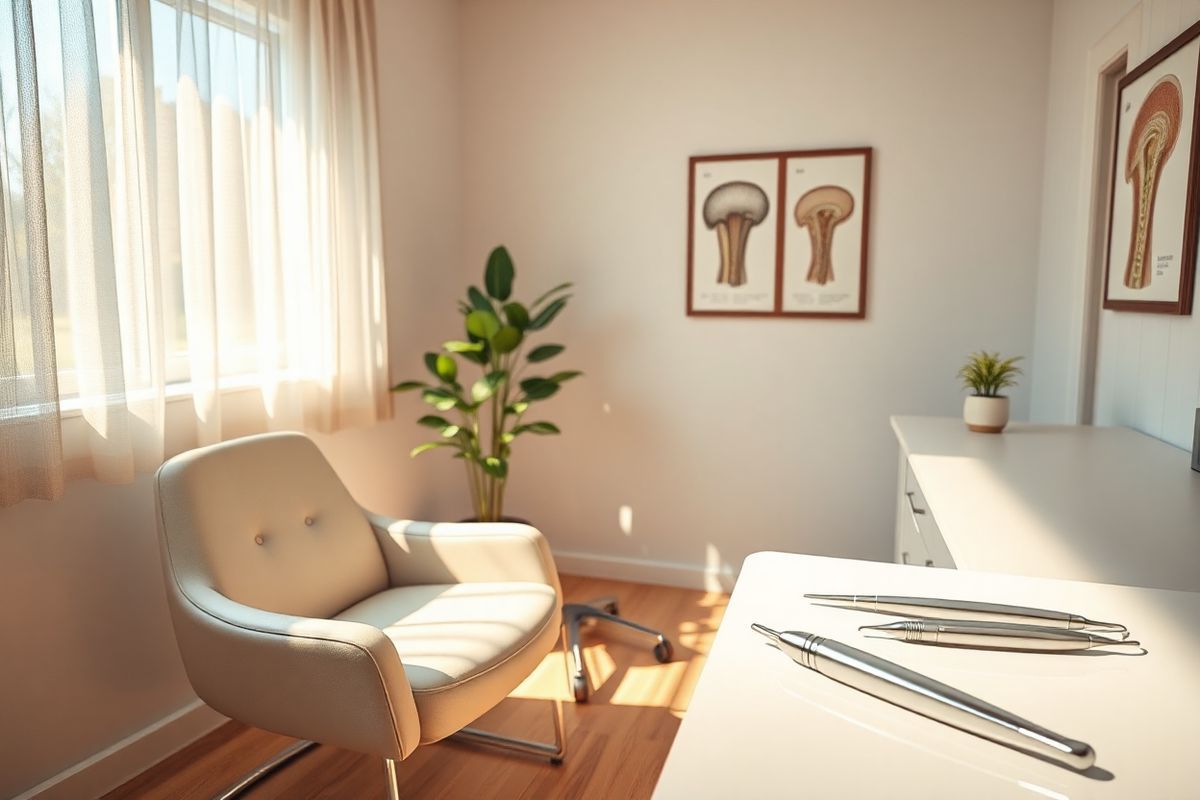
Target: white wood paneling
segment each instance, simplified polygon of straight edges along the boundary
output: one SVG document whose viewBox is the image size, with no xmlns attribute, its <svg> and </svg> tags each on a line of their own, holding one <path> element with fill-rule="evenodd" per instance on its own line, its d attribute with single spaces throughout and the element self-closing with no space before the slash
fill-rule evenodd
<svg viewBox="0 0 1200 800">
<path fill-rule="evenodd" d="M 1195 409 L 1200 406 L 1200 320 L 1196 315 L 1180 317 L 1106 311 L 1101 314 L 1095 408 L 1095 423 L 1102 425 L 1126 425 L 1184 448 L 1191 447 Z M 1143 4 L 1142 53 L 1148 57 L 1200 18 L 1200 0 L 1147 0 Z"/>
</svg>

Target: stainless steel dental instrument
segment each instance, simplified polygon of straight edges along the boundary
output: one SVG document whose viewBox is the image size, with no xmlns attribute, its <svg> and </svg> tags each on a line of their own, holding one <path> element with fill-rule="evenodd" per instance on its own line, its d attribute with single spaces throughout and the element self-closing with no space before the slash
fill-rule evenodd
<svg viewBox="0 0 1200 800">
<path fill-rule="evenodd" d="M 754 622 L 752 629 L 766 637 L 797 663 L 844 684 L 924 716 L 995 742 L 1057 761 L 1075 769 L 1086 769 L 1094 764 L 1096 754 L 1090 745 L 1058 734 L 959 690 L 872 654 L 829 639 L 798 631 L 778 631 Z"/>
<path fill-rule="evenodd" d="M 940 619 L 907 619 L 878 625 L 861 626 L 859 630 L 911 643 L 987 649 L 999 649 L 1046 652 L 1068 652 L 1108 646 L 1141 646 L 1136 640 L 1111 638 L 1094 632 L 1004 622 Z"/>
<path fill-rule="evenodd" d="M 993 603 L 904 596 L 821 594 L 808 593 L 803 597 L 840 607 L 918 618 L 963 619 L 1016 623 L 1072 630 L 1087 630 L 1106 631 L 1119 634 L 1124 638 L 1128 636 L 1128 629 L 1122 624 L 1092 620 L 1077 614 L 1052 610 Z"/>
</svg>

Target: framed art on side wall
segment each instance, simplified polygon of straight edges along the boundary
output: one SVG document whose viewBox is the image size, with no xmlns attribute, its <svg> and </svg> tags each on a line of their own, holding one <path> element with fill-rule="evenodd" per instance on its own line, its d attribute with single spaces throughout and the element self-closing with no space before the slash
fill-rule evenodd
<svg viewBox="0 0 1200 800">
<path fill-rule="evenodd" d="M 865 317 L 871 148 L 832 149 L 692 157 L 689 162 L 687 313 L 693 316 L 776 316 L 858 318 Z"/>
<path fill-rule="evenodd" d="M 1197 245 L 1197 147 L 1199 136 L 1197 90 L 1200 85 L 1200 23 L 1194 25 L 1121 79 L 1118 85 L 1118 110 L 1110 207 L 1104 302 L 1105 309 L 1186 315 L 1191 313 Z"/>
</svg>

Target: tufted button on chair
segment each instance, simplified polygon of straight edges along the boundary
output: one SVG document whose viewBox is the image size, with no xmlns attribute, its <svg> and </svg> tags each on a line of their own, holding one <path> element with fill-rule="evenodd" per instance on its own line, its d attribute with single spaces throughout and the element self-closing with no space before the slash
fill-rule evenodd
<svg viewBox="0 0 1200 800">
<path fill-rule="evenodd" d="M 281 433 L 249 437 L 185 453 L 165 462 L 156 475 L 156 500 L 168 599 L 179 649 L 193 689 L 211 707 L 236 720 L 303 740 L 231 787 L 220 797 L 231 797 L 316 742 L 382 756 L 391 797 L 396 797 L 395 765 L 420 745 L 455 735 L 472 741 L 542 755 L 559 764 L 565 754 L 561 705 L 554 701 L 555 744 L 528 742 L 466 727 L 514 690 L 555 646 L 561 632 L 561 590 L 549 547 L 537 529 L 521 524 L 441 524 L 396 520 L 367 512 L 358 506 L 313 442 L 301 434 Z"/>
</svg>

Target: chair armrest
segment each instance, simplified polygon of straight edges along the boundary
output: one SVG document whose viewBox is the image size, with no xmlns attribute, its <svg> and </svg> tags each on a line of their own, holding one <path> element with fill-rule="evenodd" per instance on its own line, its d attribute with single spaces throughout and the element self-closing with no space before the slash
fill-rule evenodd
<svg viewBox="0 0 1200 800">
<path fill-rule="evenodd" d="M 420 724 L 411 690 L 395 647 L 378 628 L 361 623 L 300 617 L 259 610 L 233 601 L 213 589 L 193 581 L 184 586 L 169 578 L 168 595 L 177 638 L 189 679 L 198 695 L 214 709 L 240 721 L 286 735 L 395 759 L 405 758 L 420 742 Z"/>
<path fill-rule="evenodd" d="M 549 546 L 542 533 L 532 526 L 514 523 L 439 523 L 401 520 L 366 512 L 379 541 L 393 586 L 446 583 L 519 581 L 541 583 L 553 586 L 561 598 L 558 575 Z"/>
</svg>

